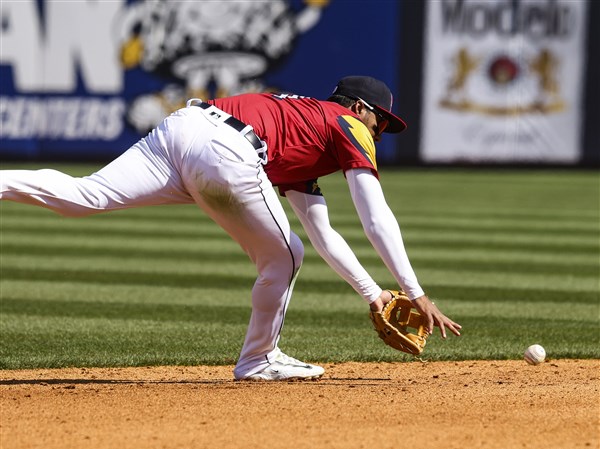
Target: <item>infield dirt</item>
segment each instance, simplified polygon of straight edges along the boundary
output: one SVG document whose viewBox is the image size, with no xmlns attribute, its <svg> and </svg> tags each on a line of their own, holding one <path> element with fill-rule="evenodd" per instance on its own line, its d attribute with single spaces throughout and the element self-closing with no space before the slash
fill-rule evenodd
<svg viewBox="0 0 600 449">
<path fill-rule="evenodd" d="M 38 448 L 215 448 L 428 448 L 530 448 L 559 449 L 582 448 L 598 449 L 600 444 L 600 360 L 553 360 L 534 367 L 514 361 L 419 362 L 368 364 L 352 363 L 326 364 L 326 374 L 320 381 L 269 383 L 232 381 L 231 366 L 219 367 L 80 368 L 54 370 L 0 371 L 0 448 L 5 449 Z"/>
</svg>

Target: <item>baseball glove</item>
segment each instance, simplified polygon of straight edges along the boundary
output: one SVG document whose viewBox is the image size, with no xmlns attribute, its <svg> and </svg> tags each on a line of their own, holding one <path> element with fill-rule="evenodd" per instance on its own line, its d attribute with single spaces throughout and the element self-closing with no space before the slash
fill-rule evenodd
<svg viewBox="0 0 600 449">
<path fill-rule="evenodd" d="M 425 328 L 425 318 L 415 310 L 413 305 L 404 292 L 387 290 L 392 294 L 392 300 L 385 305 L 381 312 L 371 312 L 370 317 L 376 331 L 384 343 L 398 350 L 415 355 L 420 355 L 424 349 L 428 334 Z M 416 333 L 409 332 L 408 327 L 414 328 Z"/>
</svg>

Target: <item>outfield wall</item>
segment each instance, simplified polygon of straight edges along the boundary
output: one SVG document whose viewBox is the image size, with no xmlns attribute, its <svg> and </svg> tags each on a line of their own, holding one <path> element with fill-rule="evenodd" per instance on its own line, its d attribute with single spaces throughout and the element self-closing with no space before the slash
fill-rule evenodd
<svg viewBox="0 0 600 449">
<path fill-rule="evenodd" d="M 0 159 L 5 160 L 109 160 L 120 154 L 189 97 L 209 98 L 255 91 L 274 90 L 327 98 L 338 78 L 350 74 L 368 74 L 384 80 L 397 94 L 394 110 L 408 121 L 409 129 L 400 136 L 387 136 L 377 149 L 381 164 L 530 164 L 572 166 L 599 165 L 600 151 L 598 123 L 598 31 L 589 25 L 600 17 L 598 3 L 584 0 L 364 0 L 273 0 L 269 2 L 176 2 L 131 0 L 62 2 L 33 0 L 0 3 Z"/>
</svg>

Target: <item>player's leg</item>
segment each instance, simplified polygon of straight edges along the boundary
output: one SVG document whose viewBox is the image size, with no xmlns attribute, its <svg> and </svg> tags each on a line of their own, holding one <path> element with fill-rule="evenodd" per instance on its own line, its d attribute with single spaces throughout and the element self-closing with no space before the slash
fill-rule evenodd
<svg viewBox="0 0 600 449">
<path fill-rule="evenodd" d="M 0 170 L 0 199 L 13 201 L 45 207 L 65 216 L 83 216 L 105 211 L 151 205 L 182 203 L 194 202 L 184 188 L 177 170 L 169 158 L 169 153 L 160 149 L 157 143 L 158 138 L 168 132 L 177 132 L 181 119 L 171 115 L 147 137 L 139 141 L 119 157 L 94 174 L 84 177 L 74 177 L 56 170 L 47 169 L 37 170 Z"/>
<path fill-rule="evenodd" d="M 258 277 L 252 291 L 252 313 L 243 348 L 234 373 L 236 378 L 245 378 L 263 370 L 284 356 L 277 346 L 296 278 L 304 256 L 302 242 L 291 230 L 286 214 L 251 145 L 238 134 L 224 131 L 219 134 L 220 141 L 214 140 L 202 154 L 190 154 L 185 163 L 184 178 L 190 192 L 200 207 L 237 241 L 255 264 L 258 272 Z M 319 377 L 323 372 L 321 368 L 301 363 L 293 377 Z"/>
</svg>

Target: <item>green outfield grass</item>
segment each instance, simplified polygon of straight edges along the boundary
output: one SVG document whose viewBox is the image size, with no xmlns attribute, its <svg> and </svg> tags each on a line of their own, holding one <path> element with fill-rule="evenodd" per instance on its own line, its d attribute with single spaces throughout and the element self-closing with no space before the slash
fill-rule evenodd
<svg viewBox="0 0 600 449">
<path fill-rule="evenodd" d="M 226 234 L 193 205 L 145 208 L 75 219 L 63 218 L 47 210 L 5 201 L 0 203 L 0 369 L 81 366 L 109 366 L 233 364 L 239 352 L 250 313 L 250 294 L 255 268 Z M 600 358 L 600 177 L 597 172 L 549 170 L 535 171 L 383 169 L 381 177 L 389 204 L 400 222 L 407 249 L 422 285 L 443 311 L 463 325 L 463 336 L 442 341 L 437 332 L 430 340 L 424 357 L 430 360 L 519 359 L 527 346 L 537 342 L 546 348 L 549 358 Z M 288 206 L 284 203 L 293 227 L 306 244 L 306 259 L 288 312 L 280 347 L 291 356 L 318 362 L 412 360 L 382 344 L 371 327 L 366 304 L 317 256 Z M 349 242 L 369 272 L 385 288 L 395 284 L 364 236 L 341 173 L 323 179 L 320 184 L 329 203 L 332 223 Z M 77 175 L 91 174 L 96 165 L 46 165 Z M 2 168 L 35 168 L 30 165 L 2 164 Z"/>
</svg>

